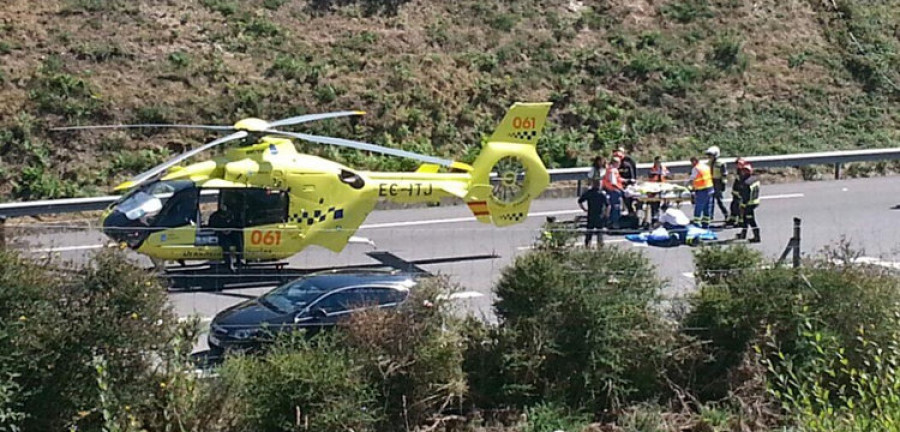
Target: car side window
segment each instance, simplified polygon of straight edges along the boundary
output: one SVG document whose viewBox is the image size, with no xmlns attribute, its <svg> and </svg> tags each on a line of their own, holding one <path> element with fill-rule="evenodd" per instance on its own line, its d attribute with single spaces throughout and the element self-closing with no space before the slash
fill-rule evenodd
<svg viewBox="0 0 900 432">
<path fill-rule="evenodd" d="M 378 305 L 395 304 L 402 303 L 406 299 L 408 292 L 404 290 L 395 289 L 391 288 L 375 288 L 377 300 Z"/>
<path fill-rule="evenodd" d="M 391 288 L 381 287 L 361 287 L 346 290 L 331 294 L 323 298 L 313 306 L 312 310 L 322 309 L 329 313 L 333 313 L 368 307 L 400 303 L 406 299 L 407 292 Z"/>
<path fill-rule="evenodd" d="M 321 309 L 328 313 L 333 313 L 345 310 L 347 309 L 347 304 L 351 303 L 352 295 L 349 289 L 330 294 L 318 301 L 311 309 L 316 310 Z"/>
</svg>

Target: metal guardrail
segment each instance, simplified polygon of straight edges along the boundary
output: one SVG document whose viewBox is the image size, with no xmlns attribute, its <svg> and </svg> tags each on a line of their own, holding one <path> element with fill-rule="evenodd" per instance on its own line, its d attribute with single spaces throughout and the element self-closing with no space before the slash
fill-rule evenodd
<svg viewBox="0 0 900 432">
<path fill-rule="evenodd" d="M 768 156 L 753 156 L 744 158 L 756 168 L 774 168 L 797 167 L 813 165 L 835 165 L 835 175 L 836 179 L 840 178 L 842 164 L 856 162 L 865 162 L 900 159 L 900 148 L 886 148 L 882 149 L 840 151 Z M 586 167 L 578 168 L 571 168 L 550 170 L 551 176 L 551 181 L 584 180 L 590 169 Z M 671 173 L 687 173 L 692 169 L 689 161 L 663 162 Z M 653 164 L 649 163 L 642 163 L 637 165 L 639 175 L 646 176 Z M 720 158 L 724 162 L 732 166 L 736 158 Z"/>
<path fill-rule="evenodd" d="M 840 178 L 842 164 L 849 163 L 900 159 L 900 148 L 887 148 L 883 149 L 859 150 L 768 156 L 745 157 L 756 168 L 771 168 L 798 167 L 812 165 L 833 165 L 835 169 L 835 177 Z M 104 196 L 100 197 L 48 200 L 8 203 L 0 203 L 0 224 L 6 218 L 70 213 L 103 210 L 120 198 L 119 196 Z M 590 169 L 586 167 L 549 170 L 551 182 L 584 180 Z M 689 161 L 677 161 L 664 164 L 673 173 L 688 173 L 691 167 Z M 638 165 L 638 175 L 646 175 L 653 164 L 643 163 Z M 733 164 L 736 158 L 721 158 L 727 164 Z"/>
</svg>

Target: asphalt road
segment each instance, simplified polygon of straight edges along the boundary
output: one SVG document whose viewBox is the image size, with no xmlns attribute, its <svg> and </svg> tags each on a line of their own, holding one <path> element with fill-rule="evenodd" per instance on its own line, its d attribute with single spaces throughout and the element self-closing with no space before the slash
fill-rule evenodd
<svg viewBox="0 0 900 432">
<path fill-rule="evenodd" d="M 357 235 L 371 240 L 375 246 L 363 243 L 350 244 L 340 255 L 317 247 L 309 249 L 290 259 L 291 266 L 306 268 L 350 266 L 376 263 L 365 253 L 375 250 L 388 251 L 406 260 L 456 258 L 456 262 L 422 265 L 427 270 L 448 275 L 467 292 L 466 306 L 474 312 L 490 319 L 491 287 L 501 274 L 501 270 L 532 245 L 547 215 L 569 220 L 580 212 L 574 198 L 541 200 L 533 203 L 530 216 L 525 223 L 505 229 L 475 222 L 465 205 L 373 212 Z M 762 227 L 763 243 L 752 245 L 774 259 L 782 253 L 791 235 L 794 216 L 802 218 L 802 248 L 804 255 L 814 253 L 844 237 L 868 257 L 887 266 L 896 266 L 900 259 L 900 230 L 897 225 L 900 214 L 900 176 L 879 178 L 763 185 L 761 205 L 757 217 Z M 19 238 L 34 255 L 57 254 L 61 260 L 82 261 L 107 241 L 93 228 L 56 231 L 32 230 Z M 693 288 L 691 247 L 668 249 L 642 247 L 642 251 L 658 266 L 659 275 L 664 279 L 663 295 L 677 297 Z M 256 296 L 269 288 L 229 290 L 223 293 L 201 292 L 182 292 L 169 294 L 177 314 L 184 316 L 195 314 L 208 318 L 224 308 L 243 300 L 242 296 Z M 618 237 L 606 237 L 608 244 L 625 248 L 639 247 Z M 723 238 L 732 238 L 735 230 L 719 232 Z M 489 254 L 497 255 L 491 259 L 466 259 Z M 684 205 L 683 210 L 690 215 L 691 205 Z M 135 256 L 139 260 L 149 266 L 148 260 Z"/>
</svg>

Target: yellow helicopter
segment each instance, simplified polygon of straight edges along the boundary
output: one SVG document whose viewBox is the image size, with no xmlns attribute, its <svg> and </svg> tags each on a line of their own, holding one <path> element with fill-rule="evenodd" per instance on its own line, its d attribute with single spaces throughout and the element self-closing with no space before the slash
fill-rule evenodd
<svg viewBox="0 0 900 432">
<path fill-rule="evenodd" d="M 54 130 L 77 130 L 160 127 L 208 130 L 231 133 L 152 168 L 115 188 L 126 193 L 103 214 L 102 224 L 105 235 L 156 261 L 231 260 L 232 249 L 247 262 L 275 261 L 287 258 L 314 244 L 340 253 L 380 199 L 405 203 L 423 202 L 434 203 L 445 197 L 462 198 L 478 221 L 503 227 L 525 221 L 532 200 L 540 195 L 549 183 L 549 176 L 536 150 L 551 103 L 516 103 L 511 107 L 472 165 L 357 141 L 284 131 L 279 128 L 324 119 L 361 115 L 361 110 L 307 115 L 270 122 L 250 117 L 229 126 L 158 124 L 65 127 Z M 387 172 L 359 171 L 327 159 L 297 152 L 291 138 L 417 160 L 424 163 L 414 172 Z M 239 139 L 241 144 L 227 150 L 223 156 L 182 167 L 179 163 L 213 147 Z M 442 166 L 452 172 L 439 172 Z"/>
</svg>

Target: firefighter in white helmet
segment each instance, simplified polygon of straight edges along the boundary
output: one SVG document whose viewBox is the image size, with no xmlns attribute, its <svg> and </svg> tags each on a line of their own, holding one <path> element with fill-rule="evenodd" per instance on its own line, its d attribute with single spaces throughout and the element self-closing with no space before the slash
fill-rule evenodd
<svg viewBox="0 0 900 432">
<path fill-rule="evenodd" d="M 726 182 L 728 174 L 726 164 L 719 160 L 720 150 L 717 146 L 712 146 L 707 149 L 706 154 L 709 159 L 709 166 L 711 171 L 714 189 L 713 194 L 714 205 L 711 211 L 710 218 L 714 219 L 715 206 L 718 206 L 723 215 L 725 220 L 729 220 L 729 213 L 723 202 L 723 198 L 726 188 Z"/>
</svg>

